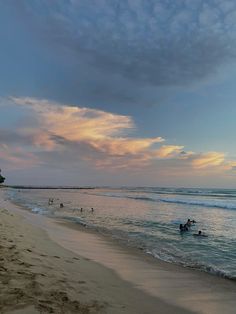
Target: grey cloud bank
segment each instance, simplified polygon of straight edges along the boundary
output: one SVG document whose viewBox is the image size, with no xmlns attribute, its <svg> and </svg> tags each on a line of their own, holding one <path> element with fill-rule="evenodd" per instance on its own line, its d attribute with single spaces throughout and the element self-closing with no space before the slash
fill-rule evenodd
<svg viewBox="0 0 236 314">
<path fill-rule="evenodd" d="M 72 89 L 79 89 L 78 95 L 83 102 L 119 102 L 131 103 L 140 102 L 155 103 L 156 88 L 187 85 L 207 79 L 216 74 L 218 69 L 224 65 L 235 61 L 236 51 L 236 27 L 234 22 L 236 17 L 236 5 L 235 1 L 201 0 L 191 1 L 187 0 L 173 1 L 168 0 L 156 1 L 152 0 L 146 1 L 138 0 L 108 1 L 104 0 L 96 1 L 45 1 L 21 1 L 12 2 L 23 20 L 27 21 L 35 34 L 44 41 L 48 48 L 57 46 L 57 55 L 63 55 L 72 66 L 69 80 L 74 86 L 67 86 L 68 92 Z M 142 87 L 142 93 L 138 92 Z"/>
</svg>

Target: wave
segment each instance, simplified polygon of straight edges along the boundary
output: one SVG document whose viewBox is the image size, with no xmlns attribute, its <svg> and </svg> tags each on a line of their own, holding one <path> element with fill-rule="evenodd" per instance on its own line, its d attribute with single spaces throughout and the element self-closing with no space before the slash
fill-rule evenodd
<svg viewBox="0 0 236 314">
<path fill-rule="evenodd" d="M 148 201 L 156 201 L 156 199 L 150 197 L 142 196 L 135 196 L 137 197 L 130 196 L 126 196 L 126 198 L 133 199 L 141 200 Z"/>
<path fill-rule="evenodd" d="M 177 259 L 173 256 L 167 254 L 165 255 L 156 253 L 146 249 L 146 253 L 160 260 L 162 260 L 168 263 L 172 263 L 180 265 L 186 268 L 189 268 L 205 272 L 216 276 L 219 277 L 234 281 L 236 281 L 236 276 L 222 269 L 217 268 L 216 266 L 203 264 L 201 263 L 186 261 Z"/>
<path fill-rule="evenodd" d="M 41 214 L 45 213 L 45 209 L 39 208 L 40 207 L 35 207 L 31 209 L 31 212 L 37 214 Z"/>
<path fill-rule="evenodd" d="M 147 243 L 144 241 L 142 241 L 143 233 L 138 231 L 126 231 L 119 229 L 112 229 L 112 230 L 107 227 L 102 227 L 97 225 L 91 224 L 84 220 L 77 217 L 63 216 L 59 218 L 65 219 L 95 231 L 103 235 L 110 236 L 117 241 L 121 243 L 130 247 L 134 247 L 142 251 L 146 254 L 151 255 L 155 258 L 166 262 L 175 264 L 180 265 L 186 268 L 194 269 L 214 275 L 220 277 L 231 280 L 235 282 L 236 280 L 236 276 L 225 270 L 217 267 L 213 265 L 209 265 L 199 262 L 189 260 L 181 259 L 170 251 L 164 253 L 160 248 L 158 253 L 153 250 L 147 247 Z M 154 224 L 151 221 L 146 223 Z M 155 224 L 160 226 L 159 222 Z M 137 225 L 140 223 L 142 222 L 138 222 Z"/>
<path fill-rule="evenodd" d="M 225 202 L 221 201 L 199 200 L 188 199 L 170 198 L 155 198 L 143 196 L 126 196 L 126 198 L 138 200 L 148 201 L 157 202 L 172 203 L 188 205 L 202 206 L 207 207 L 220 208 L 224 209 L 235 210 L 236 208 L 236 204 L 234 203 Z"/>
<path fill-rule="evenodd" d="M 192 200 L 174 199 L 162 198 L 157 200 L 162 202 L 169 203 L 173 203 L 191 205 L 202 206 L 206 207 L 210 207 L 226 209 L 235 210 L 236 208 L 236 204 L 223 202 L 205 201 L 206 200 L 200 201 L 202 200 Z"/>
<path fill-rule="evenodd" d="M 186 199 L 178 197 L 179 193 L 168 193 L 153 191 L 143 191 L 143 195 L 132 195 L 132 192 L 138 192 L 141 194 L 141 191 L 127 189 L 124 193 L 124 188 L 123 191 L 117 192 L 113 191 L 104 193 L 87 193 L 93 195 L 109 197 L 116 198 L 123 198 L 137 200 L 141 201 L 156 202 L 173 203 L 186 205 L 201 206 L 213 208 L 218 208 L 230 210 L 236 210 L 236 201 L 232 199 L 234 198 L 233 194 L 230 194 L 225 197 L 217 195 L 219 197 L 216 197 L 216 194 L 208 194 L 207 196 L 214 198 L 215 199 L 203 199 L 206 195 L 199 193 L 198 195 L 191 193 L 180 194 L 184 197 L 186 194 Z M 230 202 L 226 199 L 231 198 Z M 167 197 L 163 197 L 165 193 Z M 177 197 L 173 197 L 175 194 Z M 199 197 L 193 197 L 197 195 Z"/>
<path fill-rule="evenodd" d="M 201 196 L 223 198 L 221 197 L 232 198 L 236 198 L 236 190 L 234 189 L 217 189 L 195 188 L 180 188 L 148 187 L 140 187 L 132 188 L 124 187 L 117 190 L 119 190 L 123 191 L 121 192 L 140 193 L 162 194 L 175 195 L 192 195 Z M 111 191 L 116 191 L 117 189 L 118 188 L 110 188 Z"/>
</svg>

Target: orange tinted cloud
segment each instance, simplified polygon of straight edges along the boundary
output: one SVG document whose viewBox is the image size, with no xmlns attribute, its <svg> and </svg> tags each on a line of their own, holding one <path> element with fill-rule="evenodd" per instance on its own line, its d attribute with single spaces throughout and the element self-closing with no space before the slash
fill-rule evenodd
<svg viewBox="0 0 236 314">
<path fill-rule="evenodd" d="M 193 159 L 192 164 L 194 168 L 199 169 L 210 167 L 212 167 L 219 166 L 223 164 L 225 160 L 225 154 L 220 152 L 206 152 L 208 153 L 203 153 L 198 155 Z"/>
<path fill-rule="evenodd" d="M 51 103 L 45 100 L 39 100 L 28 98 L 12 98 L 15 104 L 28 106 L 34 111 L 38 118 L 41 128 L 36 130 L 24 128 L 24 132 L 34 134 L 34 145 L 45 146 L 46 149 L 55 149 L 58 144 L 55 140 L 55 136 L 67 141 L 87 143 L 95 149 L 108 155 L 116 155 L 120 156 L 129 155 L 136 155 L 142 153 L 146 154 L 152 149 L 152 145 L 165 141 L 162 137 L 148 138 L 133 138 L 125 136 L 127 131 L 134 129 L 134 124 L 132 120 L 129 116 L 118 115 L 98 110 L 93 109 L 59 105 L 56 103 Z"/>
<path fill-rule="evenodd" d="M 112 155 L 116 155 L 121 156 L 129 154 L 131 155 L 135 155 L 142 152 L 145 152 L 154 144 L 162 142 L 164 140 L 160 137 L 156 137 L 158 138 L 140 138 L 136 139 L 128 138 L 106 138 L 105 140 L 101 140 L 96 142 L 92 142 L 92 145 L 102 151 L 107 152 Z"/>
<path fill-rule="evenodd" d="M 29 107 L 36 112 L 42 126 L 53 134 L 56 134 L 61 136 L 68 140 L 75 141 L 80 141 L 90 139 L 103 139 L 108 137 L 121 135 L 124 130 L 133 129 L 134 127 L 131 117 L 113 114 L 99 110 L 81 107 L 63 106 L 53 102 L 49 102 L 45 100 L 40 100 L 29 98 L 12 98 L 15 104 L 17 104 Z"/>
<path fill-rule="evenodd" d="M 156 157 L 161 158 L 169 158 L 180 154 L 184 147 L 185 146 L 168 145 L 164 145 L 157 150 L 156 149 L 155 155 Z"/>
<path fill-rule="evenodd" d="M 78 155 L 78 159 L 88 162 L 98 168 L 109 167 L 114 169 L 142 167 L 146 166 L 155 161 L 164 159 L 178 161 L 179 169 L 193 168 L 197 171 L 208 168 L 217 167 L 223 167 L 225 164 L 225 154 L 220 152 L 208 152 L 199 154 L 191 151 L 184 151 L 184 146 L 180 145 L 162 145 L 163 137 L 142 138 L 131 137 L 129 134 L 135 130 L 135 126 L 131 117 L 83 107 L 79 107 L 68 105 L 63 105 L 45 100 L 40 100 L 32 98 L 11 98 L 14 104 L 21 105 L 30 110 L 37 122 L 37 126 L 30 127 L 26 125 L 18 130 L 23 134 L 29 135 L 32 140 L 33 149 L 39 149 L 50 152 L 59 151 L 68 153 L 73 145 L 73 157 Z"/>
</svg>

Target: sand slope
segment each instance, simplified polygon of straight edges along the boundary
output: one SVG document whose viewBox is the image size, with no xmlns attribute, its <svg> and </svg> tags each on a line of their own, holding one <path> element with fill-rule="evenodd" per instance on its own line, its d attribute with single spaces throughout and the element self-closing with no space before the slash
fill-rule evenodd
<svg viewBox="0 0 236 314">
<path fill-rule="evenodd" d="M 33 242 L 34 238 L 29 227 L 22 225 L 24 231 L 16 225 L 16 218 L 5 210 L 1 210 L 1 216 L 0 265 L 0 308 L 3 313 L 7 310 L 21 308 L 27 305 L 32 304 L 38 312 L 61 313 L 96 313 L 103 309 L 105 304 L 95 299 L 88 302 L 81 302 L 72 297 L 76 289 L 76 294 L 82 294 L 84 281 L 68 280 L 67 275 L 56 260 L 63 258 L 54 254 L 53 250 L 42 250 L 40 241 Z M 76 257 L 64 257 L 64 263 L 74 263 L 80 260 Z M 32 314 L 32 306 L 28 311 Z M 73 284 L 73 288 L 69 286 Z M 19 217 L 17 223 L 19 223 Z"/>
</svg>

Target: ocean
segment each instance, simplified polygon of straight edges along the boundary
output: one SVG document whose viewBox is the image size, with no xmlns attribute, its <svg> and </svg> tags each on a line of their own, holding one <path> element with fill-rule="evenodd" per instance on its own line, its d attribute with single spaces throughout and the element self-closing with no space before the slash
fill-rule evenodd
<svg viewBox="0 0 236 314">
<path fill-rule="evenodd" d="M 52 218 L 59 218 L 71 221 L 111 237 L 126 245 L 140 249 L 158 259 L 207 272 L 230 279 L 236 280 L 236 190 L 222 189 L 173 188 L 141 187 L 97 188 L 76 188 L 38 189 L 20 188 L 16 189 L 8 188 L 8 198 L 38 215 L 46 215 Z M 179 232 L 179 224 L 186 222 L 188 218 L 196 220 L 196 224 L 191 226 L 189 231 L 183 233 Z M 208 237 L 193 237 L 200 229 Z M 48 204 L 49 198 L 53 198 L 53 204 Z M 60 209 L 60 203 L 63 203 L 64 207 Z"/>
</svg>

